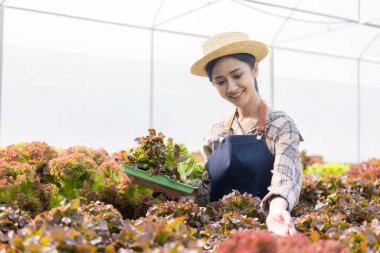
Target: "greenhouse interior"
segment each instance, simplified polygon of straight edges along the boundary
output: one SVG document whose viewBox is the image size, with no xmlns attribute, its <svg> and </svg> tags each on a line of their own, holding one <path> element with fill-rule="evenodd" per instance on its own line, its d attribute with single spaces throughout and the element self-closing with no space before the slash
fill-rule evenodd
<svg viewBox="0 0 380 253">
<path fill-rule="evenodd" d="M 0 252 L 305 252 L 380 252 L 380 47 L 380 0 L 157 0 L 106 0 L 0 0 Z M 204 43 L 213 36 L 229 32 L 245 33 L 251 40 L 266 43 L 269 53 L 258 65 L 257 85 L 260 96 L 274 111 L 285 112 L 296 125 L 303 141 L 299 142 L 296 160 L 284 153 L 283 160 L 289 160 L 290 172 L 280 165 L 281 158 L 275 156 L 265 194 L 260 197 L 249 195 L 250 191 L 225 191 L 224 197 L 204 206 L 197 201 L 207 179 L 212 182 L 209 194 L 216 196 L 216 177 L 211 171 L 212 164 L 222 165 L 223 161 L 206 157 L 204 145 L 216 122 L 227 119 L 237 108 L 219 94 L 214 83 L 208 77 L 192 75 L 191 66 L 204 55 Z M 270 221 L 274 215 L 279 215 L 282 225 L 290 218 L 286 232 L 290 238 L 275 235 L 278 224 Z M 145 170 L 145 180 L 127 169 L 133 167 Z M 162 175 L 166 183 L 149 181 Z M 191 193 L 178 190 L 179 184 L 184 185 Z M 286 208 L 274 208 L 284 203 Z"/>
</svg>

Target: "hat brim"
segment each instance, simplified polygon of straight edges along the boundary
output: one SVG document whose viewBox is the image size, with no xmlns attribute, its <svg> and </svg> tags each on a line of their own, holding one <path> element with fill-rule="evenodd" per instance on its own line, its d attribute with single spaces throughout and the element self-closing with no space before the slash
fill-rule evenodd
<svg viewBox="0 0 380 253">
<path fill-rule="evenodd" d="M 252 55 L 256 57 L 256 62 L 259 62 L 267 56 L 269 52 L 268 47 L 264 43 L 257 41 L 248 40 L 246 41 L 242 41 L 229 44 L 222 47 L 206 55 L 194 63 L 191 68 L 191 73 L 194 75 L 206 77 L 208 76 L 205 70 L 206 65 L 211 61 L 217 58 L 228 55 L 232 54 L 241 53 L 247 53 Z"/>
</svg>

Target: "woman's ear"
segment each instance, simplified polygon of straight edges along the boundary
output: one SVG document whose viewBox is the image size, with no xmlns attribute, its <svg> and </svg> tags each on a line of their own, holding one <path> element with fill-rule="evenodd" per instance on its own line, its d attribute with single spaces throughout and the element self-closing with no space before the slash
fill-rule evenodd
<svg viewBox="0 0 380 253">
<path fill-rule="evenodd" d="M 259 72 L 259 66 L 257 62 L 255 62 L 255 65 L 253 70 L 252 68 L 253 75 L 256 80 Z"/>
</svg>

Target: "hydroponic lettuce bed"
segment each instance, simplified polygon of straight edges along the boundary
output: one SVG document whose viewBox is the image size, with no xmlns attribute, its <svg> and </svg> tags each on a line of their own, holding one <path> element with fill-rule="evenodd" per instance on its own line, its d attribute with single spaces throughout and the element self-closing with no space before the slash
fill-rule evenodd
<svg viewBox="0 0 380 253">
<path fill-rule="evenodd" d="M 58 150 L 43 142 L 34 142 L 8 146 L 0 150 L 0 252 L 200 252 L 204 251 L 233 252 L 380 252 L 380 160 L 373 159 L 359 164 L 345 165 L 317 164 L 305 170 L 300 201 L 293 211 L 294 222 L 299 234 L 289 238 L 277 237 L 267 232 L 264 215 L 259 208 L 260 200 L 249 195 L 233 192 L 217 202 L 201 207 L 191 201 L 185 202 L 168 200 L 166 195 L 132 183 L 123 171 L 123 165 L 139 168 L 153 175 L 163 174 L 171 176 L 173 181 L 198 184 L 203 170 L 202 164 L 195 161 L 183 145 L 177 145 L 162 135 L 151 132 L 148 136 L 139 139 L 139 147 L 110 154 L 103 149 L 96 150 L 81 146 Z"/>
</svg>

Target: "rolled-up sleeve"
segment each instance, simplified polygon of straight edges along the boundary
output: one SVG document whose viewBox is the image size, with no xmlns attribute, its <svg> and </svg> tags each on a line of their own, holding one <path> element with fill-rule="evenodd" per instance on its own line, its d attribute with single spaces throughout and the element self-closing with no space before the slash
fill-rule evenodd
<svg viewBox="0 0 380 253">
<path fill-rule="evenodd" d="M 282 197 L 288 202 L 288 206 L 287 210 L 290 212 L 298 202 L 301 189 L 302 179 L 302 168 L 299 153 L 299 142 L 303 140 L 294 122 L 289 118 L 279 129 L 279 133 L 274 141 L 275 160 L 272 172 L 273 173 L 270 187 L 268 187 L 269 193 L 262 199 L 261 206 L 262 210 L 265 214 L 269 214 L 269 206 L 271 199 L 278 196 Z"/>
</svg>

